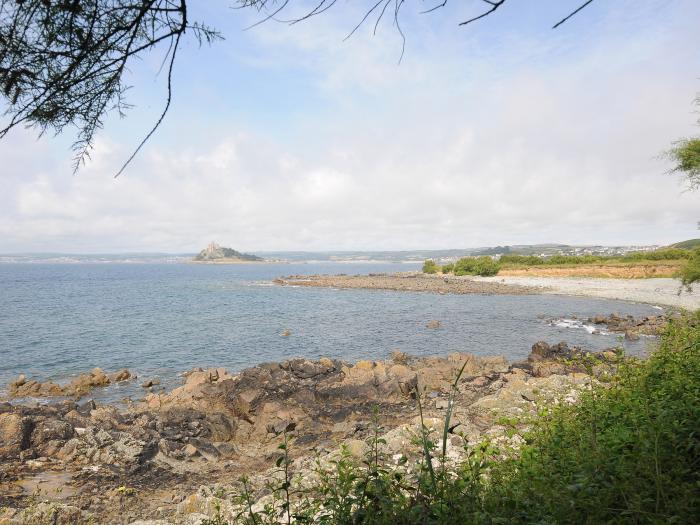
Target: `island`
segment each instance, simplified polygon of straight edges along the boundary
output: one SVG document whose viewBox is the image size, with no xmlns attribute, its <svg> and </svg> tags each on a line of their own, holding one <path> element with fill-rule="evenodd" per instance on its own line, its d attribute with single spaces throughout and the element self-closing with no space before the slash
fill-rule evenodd
<svg viewBox="0 0 700 525">
<path fill-rule="evenodd" d="M 198 263 L 205 263 L 228 264 L 238 263 L 261 262 L 266 261 L 263 258 L 255 255 L 239 252 L 233 249 L 221 246 L 212 241 L 206 248 L 201 251 L 193 258 L 191 262 Z"/>
</svg>

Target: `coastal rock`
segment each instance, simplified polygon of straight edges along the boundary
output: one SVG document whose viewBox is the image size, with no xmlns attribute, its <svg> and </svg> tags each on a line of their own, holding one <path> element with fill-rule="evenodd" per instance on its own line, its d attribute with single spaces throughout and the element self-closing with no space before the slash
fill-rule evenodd
<svg viewBox="0 0 700 525">
<path fill-rule="evenodd" d="M 633 341 L 638 341 L 640 338 L 639 334 L 635 331 L 629 329 L 625 331 L 624 336 L 626 340 Z"/>
<path fill-rule="evenodd" d="M 61 454 L 65 460 L 83 464 L 88 463 L 129 466 L 143 463 L 154 456 L 158 451 L 157 443 L 149 443 L 136 439 L 130 434 L 125 432 L 107 431 L 92 427 L 87 429 L 82 435 L 67 442 Z"/>
<path fill-rule="evenodd" d="M 140 518 L 164 517 L 177 503 L 180 510 L 171 519 L 177 525 L 216 514 L 216 505 L 240 488 L 236 484 L 241 474 L 249 474 L 258 505 L 266 496 L 261 491 L 274 472 L 283 433 L 291 440 L 295 472 L 310 482 L 315 461 L 337 460 L 339 443 L 344 443 L 352 457 L 361 462 L 375 428 L 373 418 L 378 417 L 382 428 L 382 452 L 392 457 L 413 452 L 413 444 L 421 430 L 415 397 L 417 391 L 425 393 L 423 407 L 425 424 L 440 436 L 449 394 L 454 400 L 447 450 L 448 457 L 456 461 L 464 451 L 464 446 L 503 432 L 494 413 L 521 415 L 536 410 L 540 402 L 557 398 L 574 399 L 580 376 L 572 372 L 568 357 L 580 353 L 594 358 L 601 366 L 618 358 L 616 352 L 590 354 L 564 343 L 552 345 L 542 342 L 534 346 L 530 361 L 510 366 L 503 357 L 483 358 L 459 352 L 445 357 L 412 357 L 403 353 L 385 361 L 362 361 L 352 364 L 330 359 L 291 359 L 278 363 L 266 363 L 231 374 L 222 368 L 196 369 L 185 375 L 184 385 L 166 393 L 148 394 L 145 401 L 122 407 L 70 401 L 38 405 L 0 404 L 0 471 L 10 471 L 10 482 L 22 476 L 36 476 L 39 471 L 64 469 L 81 489 L 75 500 L 84 508 L 106 509 L 105 523 L 125 523 Z M 129 514 L 121 514 L 113 502 L 123 497 L 123 486 L 129 490 Z M 221 484 L 215 493 L 197 487 L 212 480 Z M 91 371 L 85 385 L 103 381 L 102 374 Z M 458 372 L 463 369 L 461 379 L 454 385 Z"/>
<path fill-rule="evenodd" d="M 29 448 L 30 444 L 30 439 L 33 428 L 32 420 L 15 413 L 2 413 L 0 416 L 0 458 L 17 456 L 23 450 Z"/>
<path fill-rule="evenodd" d="M 591 368 L 596 377 L 614 370 L 621 358 L 619 349 L 611 348 L 598 352 L 590 352 L 575 346 L 569 346 L 565 341 L 552 345 L 541 340 L 533 345 L 526 364 L 515 363 L 514 367 L 523 370 L 527 370 L 536 377 L 546 377 L 554 374 L 559 375 L 587 372 Z"/>
<path fill-rule="evenodd" d="M 66 386 L 61 386 L 51 381 L 41 382 L 34 380 L 29 380 L 23 374 L 13 381 L 9 383 L 8 388 L 10 396 L 15 398 L 30 397 L 55 397 L 64 396 L 80 398 L 96 387 L 103 387 L 115 382 L 120 382 L 135 378 L 128 370 L 124 369 L 108 376 L 101 368 L 95 368 L 90 372 L 80 375 L 75 378 Z"/>
<path fill-rule="evenodd" d="M 605 325 L 607 330 L 610 332 L 627 334 L 628 332 L 636 334 L 649 335 L 658 335 L 667 326 L 668 322 L 675 315 L 654 315 L 637 318 L 631 315 L 625 316 L 621 316 L 613 313 L 607 316 L 603 315 L 597 315 L 587 320 L 597 325 Z"/>
<path fill-rule="evenodd" d="M 111 383 L 127 381 L 132 379 L 136 379 L 136 376 L 131 373 L 128 369 L 122 369 L 108 376 L 109 380 Z"/>
<path fill-rule="evenodd" d="M 11 382 L 8 386 L 8 390 L 11 397 L 21 398 L 26 397 L 48 397 L 65 395 L 63 388 L 57 384 L 49 381 L 45 382 L 39 382 L 35 380 L 27 380 L 24 375 L 20 375 L 16 380 Z"/>
<path fill-rule="evenodd" d="M 0 514 L 0 524 L 5 525 L 74 525 L 88 522 L 88 516 L 77 507 L 54 502 L 41 502 L 18 512 L 14 513 L 13 517 L 5 518 Z"/>
</svg>

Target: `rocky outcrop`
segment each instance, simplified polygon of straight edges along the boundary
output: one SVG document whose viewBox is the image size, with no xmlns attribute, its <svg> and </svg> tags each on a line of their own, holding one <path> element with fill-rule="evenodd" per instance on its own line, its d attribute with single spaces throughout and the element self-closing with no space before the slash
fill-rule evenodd
<svg viewBox="0 0 700 525">
<path fill-rule="evenodd" d="M 23 524 L 26 496 L 17 485 L 25 476 L 57 471 L 68 476 L 72 494 L 63 501 L 99 517 L 99 523 L 126 523 L 167 518 L 165 522 L 180 525 L 212 514 L 215 504 L 221 504 L 221 497 L 197 488 L 212 481 L 233 483 L 243 474 L 251 474 L 251 483 L 262 488 L 280 453 L 278 446 L 285 435 L 292 440 L 296 466 L 310 484 L 315 460 L 332 461 L 341 446 L 360 461 L 367 448 L 366 440 L 373 434 L 376 420 L 380 421 L 386 454 L 410 454 L 421 424 L 417 409 L 419 392 L 426 426 L 439 434 L 451 392 L 454 396 L 447 454 L 456 461 L 464 452 L 464 443 L 476 443 L 485 436 L 501 440 L 500 414 L 517 415 L 536 410 L 539 404 L 563 396 L 574 400 L 576 389 L 591 379 L 571 369 L 570 362 L 586 351 L 563 344 L 536 343 L 527 362 L 510 365 L 501 357 L 483 358 L 459 352 L 445 357 L 416 358 L 398 351 L 385 361 L 360 361 L 354 364 L 323 358 L 318 360 L 296 359 L 264 364 L 233 374 L 220 368 L 194 370 L 186 374 L 183 385 L 167 393 L 149 393 L 142 402 L 121 408 L 86 402 L 63 401 L 52 405 L 0 405 L 0 495 L 0 505 L 14 508 L 10 523 Z M 101 384 L 105 375 L 91 372 L 81 384 Z M 127 516 L 120 513 L 123 508 L 131 509 Z M 454 384 L 460 369 L 463 376 Z"/>
<path fill-rule="evenodd" d="M 274 279 L 274 283 L 281 286 L 294 286 L 340 288 L 349 289 L 376 289 L 402 291 L 416 291 L 443 294 L 497 294 L 520 295 L 539 294 L 544 292 L 543 288 L 523 286 L 492 281 L 475 280 L 469 276 L 452 276 L 432 275 L 414 272 L 403 272 L 394 274 L 344 275 L 295 275 Z"/>
<path fill-rule="evenodd" d="M 598 325 L 605 326 L 608 332 L 623 333 L 627 339 L 637 340 L 640 335 L 659 335 L 667 325 L 670 317 L 665 315 L 651 316 L 647 316 L 639 318 L 629 315 L 623 317 L 613 313 L 607 316 L 600 315 L 589 318 L 588 322 Z"/>
<path fill-rule="evenodd" d="M 79 398 L 89 393 L 92 389 L 137 378 L 126 369 L 121 370 L 109 375 L 99 368 L 95 368 L 90 372 L 77 376 L 68 385 L 62 386 L 50 381 L 42 382 L 34 380 L 28 380 L 23 373 L 16 379 L 8 384 L 9 396 L 18 398 L 27 397 L 51 397 L 62 396 Z"/>
<path fill-rule="evenodd" d="M 590 352 L 576 346 L 570 346 L 565 342 L 550 345 L 548 342 L 540 341 L 533 344 L 527 361 L 514 363 L 513 367 L 524 370 L 537 377 L 545 377 L 554 374 L 591 373 L 595 376 L 613 372 L 618 364 L 624 359 L 620 348 L 610 348 L 597 352 Z"/>
<path fill-rule="evenodd" d="M 213 263 L 230 262 L 260 262 L 264 260 L 263 258 L 252 254 L 242 253 L 230 248 L 220 246 L 216 243 L 212 242 L 193 259 L 193 262 L 209 262 Z"/>
</svg>

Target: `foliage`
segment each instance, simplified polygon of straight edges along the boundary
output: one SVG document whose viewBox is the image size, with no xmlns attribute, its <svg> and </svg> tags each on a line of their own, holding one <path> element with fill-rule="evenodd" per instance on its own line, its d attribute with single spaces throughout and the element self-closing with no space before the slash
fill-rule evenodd
<svg viewBox="0 0 700 525">
<path fill-rule="evenodd" d="M 700 247 L 700 239 L 691 239 L 684 241 L 673 244 L 672 247 L 676 248 L 680 248 L 688 250 L 692 250 Z"/>
<path fill-rule="evenodd" d="M 92 1 L 0 0 L 0 90 L 7 102 L 8 123 L 0 128 L 0 139 L 11 129 L 20 125 L 34 127 L 42 133 L 61 133 L 66 126 L 77 127 L 78 135 L 74 147 L 75 153 L 74 166 L 76 170 L 88 155 L 96 133 L 108 112 L 115 110 L 122 116 L 129 106 L 123 98 L 127 89 L 123 77 L 132 61 L 159 47 L 166 51 L 163 61 L 168 73 L 168 93 L 164 111 L 154 128 L 160 124 L 170 104 L 172 70 L 182 35 L 188 30 L 201 40 L 210 41 L 220 36 L 212 29 L 188 21 L 186 0 L 96 0 Z"/>
<path fill-rule="evenodd" d="M 700 282 L 700 247 L 695 249 L 692 256 L 681 270 L 680 275 L 682 285 L 690 292 L 694 283 Z"/>
<path fill-rule="evenodd" d="M 454 263 L 450 263 L 443 265 L 441 269 L 441 273 L 446 274 L 452 273 L 454 269 Z"/>
<path fill-rule="evenodd" d="M 433 274 L 437 273 L 438 269 L 438 267 L 436 263 L 432 260 L 426 260 L 423 265 L 422 269 L 423 273 L 429 274 Z"/>
<path fill-rule="evenodd" d="M 490 257 L 486 256 L 482 256 L 480 257 L 467 257 L 459 259 L 454 265 L 454 274 L 457 276 L 468 275 L 491 276 L 496 275 L 500 269 L 501 265 Z"/>
<path fill-rule="evenodd" d="M 668 171 L 671 173 L 679 173 L 684 176 L 690 190 L 697 190 L 700 186 L 700 137 L 687 138 L 677 141 L 672 145 L 671 149 L 665 152 L 665 156 L 675 165 Z M 700 94 L 695 98 L 695 104 L 700 107 Z M 700 119 L 697 123 L 700 124 Z"/>
<path fill-rule="evenodd" d="M 511 523 L 690 523 L 700 510 L 700 500 L 697 491 L 700 475 L 697 466 L 700 459 L 700 440 L 696 430 L 700 427 L 700 314 L 696 313 L 679 321 L 672 321 L 662 339 L 661 347 L 646 362 L 635 362 L 623 367 L 609 388 L 598 386 L 585 393 L 575 406 L 559 406 L 543 416 L 526 436 L 528 443 L 516 458 L 499 464 L 492 474 L 486 507 L 494 514 L 507 517 Z"/>
<path fill-rule="evenodd" d="M 672 173 L 680 173 L 684 175 L 688 184 L 690 190 L 695 190 L 700 188 L 700 138 L 694 138 L 690 139 L 685 139 L 677 141 L 667 153 L 668 158 L 673 161 L 674 167 L 669 171 Z"/>
<path fill-rule="evenodd" d="M 665 248 L 652 251 L 640 252 L 635 252 L 627 254 L 620 259 L 623 261 L 647 261 L 670 260 L 677 260 L 688 259 L 692 256 L 690 250 L 679 248 Z"/>
<path fill-rule="evenodd" d="M 689 250 L 675 247 L 648 251 L 634 252 L 623 255 L 604 256 L 600 255 L 555 255 L 547 257 L 543 257 L 531 255 L 520 255 L 510 254 L 501 256 L 499 260 L 501 264 L 506 266 L 515 265 L 531 266 L 550 265 L 576 265 L 595 264 L 613 262 L 624 262 L 661 261 L 680 260 L 689 259 L 693 253 Z"/>
<path fill-rule="evenodd" d="M 260 511 L 255 510 L 248 480 L 242 479 L 241 495 L 234 500 L 242 511 L 229 522 L 219 514 L 208 523 L 216 525 L 290 523 L 311 523 L 341 525 L 556 524 L 621 524 L 692 523 L 700 512 L 700 437 L 697 432 L 700 427 L 700 311 L 669 322 L 659 347 L 646 361 L 626 360 L 608 384 L 594 384 L 582 392 L 576 405 L 561 403 L 547 406 L 524 428 L 518 420 L 506 422 L 512 432 L 522 432 L 523 444 L 519 449 L 506 446 L 498 448 L 488 440 L 476 445 L 465 445 L 465 460 L 458 464 L 449 461 L 446 452 L 454 398 L 460 378 L 456 377 L 448 401 L 443 432 L 436 437 L 423 418 L 421 391 L 415 392 L 421 422 L 414 455 L 396 460 L 386 454 L 377 414 L 364 458 L 359 462 L 345 448 L 331 463 L 316 462 L 315 481 L 306 489 L 294 489 L 288 450 L 290 443 L 285 434 L 277 466 L 283 474 L 281 481 L 271 481 L 268 490 L 275 498 Z"/>
</svg>

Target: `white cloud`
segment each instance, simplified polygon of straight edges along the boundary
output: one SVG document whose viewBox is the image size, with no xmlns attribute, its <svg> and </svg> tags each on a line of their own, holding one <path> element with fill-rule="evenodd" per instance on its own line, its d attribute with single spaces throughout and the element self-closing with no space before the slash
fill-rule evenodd
<svg viewBox="0 0 700 525">
<path fill-rule="evenodd" d="M 193 251 L 212 239 L 246 250 L 432 248 L 539 242 L 602 243 L 663 243 L 696 235 L 700 193 L 683 193 L 656 155 L 676 137 L 694 132 L 690 101 L 699 85 L 686 66 L 693 61 L 699 38 L 681 15 L 671 21 L 673 31 L 657 30 L 644 36 L 606 36 L 564 57 L 558 52 L 559 36 L 547 43 L 528 39 L 518 44 L 510 37 L 491 54 L 481 48 L 467 61 L 464 49 L 475 45 L 472 39 L 428 33 L 425 41 L 442 47 L 415 51 L 400 68 L 395 65 L 395 48 L 384 44 L 396 35 L 354 41 L 339 47 L 335 20 L 321 34 L 302 24 L 282 33 L 267 27 L 255 35 L 261 47 L 260 69 L 298 65 L 324 95 L 327 104 L 295 124 L 296 137 L 286 141 L 261 137 L 232 123 L 227 137 L 210 136 L 204 149 L 149 146 L 129 171 L 116 181 L 110 177 L 129 146 L 102 139 L 88 167 L 72 178 L 64 167 L 35 159 L 45 153 L 46 139 L 38 146 L 22 133 L 0 147 L 4 165 L 0 218 L 0 251 Z"/>
</svg>

